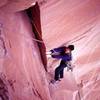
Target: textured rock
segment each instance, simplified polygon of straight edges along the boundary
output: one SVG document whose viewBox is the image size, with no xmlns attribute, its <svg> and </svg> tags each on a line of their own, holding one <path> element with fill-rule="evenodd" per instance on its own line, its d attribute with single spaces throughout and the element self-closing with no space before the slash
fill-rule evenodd
<svg viewBox="0 0 100 100">
<path fill-rule="evenodd" d="M 26 12 L 36 1 L 37 0 L 4 0 L 4 2 L 0 1 L 0 100 L 15 100 L 82 100 L 100 100 L 100 74 L 99 76 L 100 70 L 100 42 L 99 44 L 100 38 L 100 0 L 84 0 L 86 1 L 80 0 L 38 0 L 37 2 L 39 6 L 40 12 L 38 18 L 35 14 L 35 11 L 33 11 L 33 21 L 31 24 L 30 18 Z M 53 48 L 63 45 L 67 45 L 70 44 L 75 44 L 75 49 L 73 53 L 73 62 L 75 65 L 73 72 L 69 72 L 65 69 L 65 76 L 63 80 L 58 84 L 53 85 L 49 83 L 49 78 L 54 74 L 54 70 L 60 62 L 51 58 L 47 59 L 46 63 L 45 46 L 47 51 Z M 33 28 L 32 23 L 36 24 L 40 34 L 38 32 L 34 32 Z M 45 66 L 47 62 L 49 66 Z"/>
<path fill-rule="evenodd" d="M 67 97 L 68 91 L 68 87 L 65 91 L 65 89 L 60 89 L 56 95 L 54 96 L 58 97 L 59 96 L 59 92 L 63 90 L 62 95 L 64 99 L 58 99 L 58 98 L 54 100 L 80 100 L 80 98 L 83 98 L 85 100 L 99 100 L 100 98 L 99 90 L 100 91 L 99 81 L 100 75 L 99 77 L 100 63 L 99 64 L 100 56 L 100 50 L 99 52 L 100 46 L 100 42 L 99 44 L 100 36 L 100 32 L 99 28 L 100 24 L 100 6 L 99 8 L 100 3 L 99 0 L 84 0 L 86 1 L 78 0 L 54 0 L 50 0 L 52 1 L 48 1 L 41 6 L 41 15 L 43 38 L 47 48 L 47 51 L 55 47 L 57 47 L 63 45 L 73 44 L 75 45 L 75 49 L 73 53 L 73 63 L 75 64 L 75 68 L 74 69 L 73 74 L 79 87 L 77 91 L 76 89 L 76 92 L 73 92 L 73 98 L 68 99 L 69 97 L 68 95 Z M 57 66 L 57 62 L 55 61 L 51 61 L 51 59 L 49 59 L 49 66 L 51 71 Z M 65 77 L 64 81 L 66 82 L 67 86 L 68 84 L 72 78 L 71 76 L 68 76 L 68 72 L 65 72 Z M 65 81 L 69 79 L 71 79 L 69 81 Z M 73 82 L 72 80 L 73 84 L 75 84 L 74 80 Z M 81 84 L 81 89 L 80 87 Z"/>
</svg>

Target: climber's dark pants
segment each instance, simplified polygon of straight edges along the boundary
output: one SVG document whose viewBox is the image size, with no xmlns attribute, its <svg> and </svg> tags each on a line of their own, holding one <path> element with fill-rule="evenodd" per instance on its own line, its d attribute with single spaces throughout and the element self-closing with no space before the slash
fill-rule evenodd
<svg viewBox="0 0 100 100">
<path fill-rule="evenodd" d="M 65 64 L 60 64 L 55 70 L 55 77 L 54 78 L 56 81 L 60 79 L 58 78 L 63 78 L 64 74 L 64 68 L 68 66 Z"/>
</svg>

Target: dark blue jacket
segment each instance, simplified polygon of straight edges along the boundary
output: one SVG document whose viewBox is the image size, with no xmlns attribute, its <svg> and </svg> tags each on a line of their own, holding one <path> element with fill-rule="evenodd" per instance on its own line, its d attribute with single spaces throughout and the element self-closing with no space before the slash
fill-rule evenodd
<svg viewBox="0 0 100 100">
<path fill-rule="evenodd" d="M 65 54 L 56 55 L 52 55 L 53 58 L 62 59 L 60 60 L 67 61 L 71 61 L 72 59 L 72 55 L 70 54 L 65 53 Z"/>
<path fill-rule="evenodd" d="M 72 54 L 70 53 L 65 53 L 65 51 L 66 47 L 64 46 L 62 47 L 56 48 L 52 50 L 49 50 L 53 53 L 52 57 L 55 58 L 63 60 L 64 62 L 69 61 L 73 60 L 72 59 Z M 59 52 L 59 54 L 58 55 L 54 55 L 55 52 Z"/>
<path fill-rule="evenodd" d="M 64 52 L 66 48 L 64 45 L 63 47 L 55 48 L 49 51 L 53 52 L 52 53 L 56 52 L 60 52 L 58 53 L 63 52 Z"/>
</svg>

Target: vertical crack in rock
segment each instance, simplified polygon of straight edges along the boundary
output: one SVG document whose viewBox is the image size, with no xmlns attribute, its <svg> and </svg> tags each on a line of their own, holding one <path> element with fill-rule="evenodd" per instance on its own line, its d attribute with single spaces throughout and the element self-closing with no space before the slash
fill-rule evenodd
<svg viewBox="0 0 100 100">
<path fill-rule="evenodd" d="M 28 9 L 26 11 L 32 25 L 32 29 L 34 34 L 35 34 L 35 38 L 38 40 L 40 41 L 36 41 L 38 45 L 41 57 L 45 70 L 47 71 L 47 63 L 46 52 L 46 48 L 42 38 L 41 24 L 40 17 L 40 11 L 38 3 L 36 1 L 36 5 L 32 7 L 31 7 Z M 41 41 L 43 42 L 38 42 Z"/>
<path fill-rule="evenodd" d="M 35 87 L 34 83 L 32 81 L 33 86 L 32 90 L 35 96 L 39 97 L 41 100 L 44 100 L 41 95 Z"/>
<path fill-rule="evenodd" d="M 34 94 L 34 95 L 38 96 L 41 100 L 45 100 L 41 98 L 43 97 L 39 94 L 38 90 L 35 89 L 35 91 L 32 87 L 32 90 Z"/>
<path fill-rule="evenodd" d="M 0 100 L 9 100 L 8 94 L 8 90 L 6 85 L 4 81 L 5 79 L 3 77 L 2 78 L 0 74 Z"/>
<path fill-rule="evenodd" d="M 17 81 L 15 80 L 8 80 L 10 86 L 15 93 L 14 83 Z"/>
<path fill-rule="evenodd" d="M 1 28 L 2 30 L 1 23 L 0 25 L 0 58 L 3 58 L 6 54 L 6 49 L 4 39 L 2 36 L 2 33 L 3 35 Z"/>
</svg>

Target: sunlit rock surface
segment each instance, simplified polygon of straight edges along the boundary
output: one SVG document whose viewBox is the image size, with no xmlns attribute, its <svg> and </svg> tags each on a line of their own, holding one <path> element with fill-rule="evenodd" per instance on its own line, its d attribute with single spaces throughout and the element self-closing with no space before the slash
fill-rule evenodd
<svg viewBox="0 0 100 100">
<path fill-rule="evenodd" d="M 69 72 L 65 68 L 64 79 L 57 84 L 49 84 L 49 80 L 53 77 L 54 69 L 59 65 L 59 61 L 51 58 L 47 58 L 47 62 L 48 64 L 47 68 L 48 72 L 45 70 L 43 62 L 42 63 L 43 58 L 41 58 L 40 48 L 37 43 L 39 42 L 43 43 L 42 41 L 38 41 L 35 36 L 35 32 L 32 29 L 32 25 L 28 16 L 25 10 L 35 4 L 36 0 L 3 0 L 5 1 L 0 0 L 0 100 L 99 100 L 100 98 L 100 59 L 100 4 L 100 0 L 42 0 L 38 0 L 37 2 L 40 8 L 40 13 L 41 25 L 42 35 L 41 37 L 44 41 L 47 52 L 48 51 L 53 48 L 58 47 L 63 45 L 74 44 L 76 49 L 73 52 L 73 62 L 74 68 L 73 72 Z M 39 18 L 35 18 L 36 21 Z M 44 54 L 45 56 L 45 51 Z"/>
</svg>

